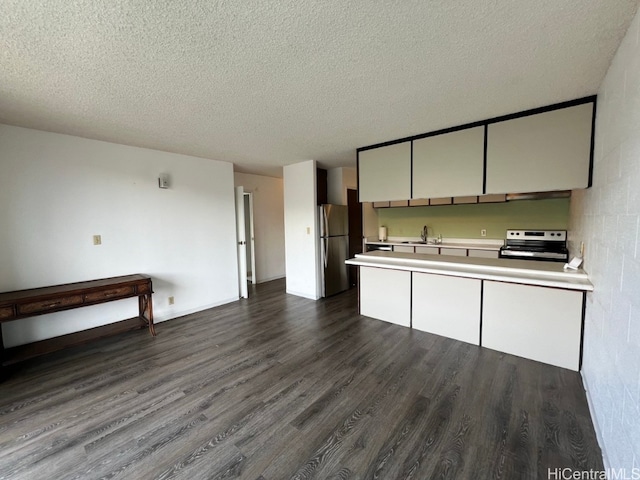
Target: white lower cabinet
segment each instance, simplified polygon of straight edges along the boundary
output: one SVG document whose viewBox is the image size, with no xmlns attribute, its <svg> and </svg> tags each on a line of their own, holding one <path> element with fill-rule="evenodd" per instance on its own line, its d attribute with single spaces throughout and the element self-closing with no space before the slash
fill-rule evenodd
<svg viewBox="0 0 640 480">
<path fill-rule="evenodd" d="M 411 272 L 381 268 L 365 267 L 360 267 L 360 306 L 361 314 L 370 317 L 408 327 L 410 326 L 411 318 Z"/>
<path fill-rule="evenodd" d="M 440 250 L 440 255 L 461 256 L 467 256 L 467 249 L 461 248 L 447 248 L 441 247 Z"/>
<path fill-rule="evenodd" d="M 497 250 L 489 250 L 473 249 L 469 249 L 468 252 L 468 256 L 470 257 L 485 258 L 499 258 L 499 251 Z"/>
<path fill-rule="evenodd" d="M 482 346 L 504 352 L 577 371 L 579 369 L 583 299 L 584 292 L 525 285 L 485 281 L 483 292 L 482 337 Z"/>
<path fill-rule="evenodd" d="M 420 245 L 415 247 L 415 253 L 427 254 L 438 255 L 440 250 L 439 247 L 435 246 L 424 246 Z"/>
<path fill-rule="evenodd" d="M 393 247 L 393 251 L 396 252 L 411 253 L 415 253 L 415 250 L 413 246 L 395 245 Z"/>
<path fill-rule="evenodd" d="M 481 280 L 449 276 L 420 273 L 413 272 L 412 285 L 412 325 L 415 329 L 479 345 L 480 335 Z"/>
<path fill-rule="evenodd" d="M 416 272 L 360 266 L 360 310 L 363 315 L 418 330 L 447 337 L 575 371 L 579 371 L 583 304 L 584 292 L 579 291 Z"/>
</svg>

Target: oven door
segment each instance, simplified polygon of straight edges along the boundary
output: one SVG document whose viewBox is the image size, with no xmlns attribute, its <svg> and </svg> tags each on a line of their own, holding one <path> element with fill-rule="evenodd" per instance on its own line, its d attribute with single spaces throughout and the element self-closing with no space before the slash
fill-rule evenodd
<svg viewBox="0 0 640 480">
<path fill-rule="evenodd" d="M 506 258 L 528 260 L 546 261 L 567 262 L 568 260 L 568 252 L 564 251 L 553 251 L 536 248 L 506 246 L 508 247 L 502 247 L 499 252 L 499 258 Z"/>
<path fill-rule="evenodd" d="M 367 244 L 366 245 L 366 250 L 367 252 L 372 251 L 379 251 L 377 250 L 384 251 L 391 251 L 393 250 L 391 245 L 368 244 Z"/>
</svg>

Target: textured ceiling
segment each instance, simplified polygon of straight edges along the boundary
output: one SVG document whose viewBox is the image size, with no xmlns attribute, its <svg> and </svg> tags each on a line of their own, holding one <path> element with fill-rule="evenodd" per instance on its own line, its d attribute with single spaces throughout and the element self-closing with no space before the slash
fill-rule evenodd
<svg viewBox="0 0 640 480">
<path fill-rule="evenodd" d="M 579 97 L 595 93 L 637 7 L 638 0 L 364 0 L 336 1 L 284 0 L 205 1 L 85 0 L 3 0 L 0 4 L 0 123 L 16 125 L 233 162 L 239 171 L 281 176 L 281 166 L 313 158 L 326 167 L 354 165 L 357 147 Z"/>
</svg>

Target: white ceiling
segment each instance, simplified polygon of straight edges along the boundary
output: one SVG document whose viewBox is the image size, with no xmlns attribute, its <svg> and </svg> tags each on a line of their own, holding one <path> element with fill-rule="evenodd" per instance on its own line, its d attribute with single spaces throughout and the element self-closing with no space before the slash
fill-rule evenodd
<svg viewBox="0 0 640 480">
<path fill-rule="evenodd" d="M 297 0 L 187 1 L 3 0 L 0 9 L 0 122 L 9 124 L 233 162 L 238 171 L 281 176 L 281 166 L 315 158 L 324 167 L 355 166 L 355 149 L 362 146 L 589 95 L 595 93 L 638 5 L 638 0 Z"/>
</svg>

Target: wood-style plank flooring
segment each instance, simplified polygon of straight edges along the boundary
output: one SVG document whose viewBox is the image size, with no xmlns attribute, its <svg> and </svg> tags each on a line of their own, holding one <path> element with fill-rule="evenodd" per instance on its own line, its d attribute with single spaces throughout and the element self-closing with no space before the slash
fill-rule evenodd
<svg viewBox="0 0 640 480">
<path fill-rule="evenodd" d="M 244 479 L 257 480 L 308 479 L 547 479 L 547 468 L 602 469 L 601 453 L 596 440 L 579 374 L 357 315 L 356 290 L 316 302 L 284 294 L 284 280 L 265 283 L 254 289 L 251 298 L 157 325 L 158 336 L 154 339 L 144 330 L 107 339 L 21 364 L 0 387 L 0 479 Z"/>
</svg>

